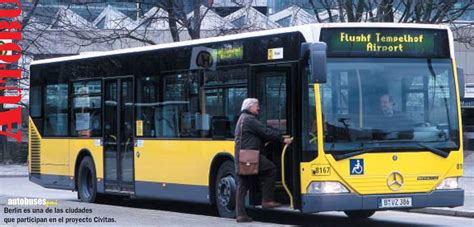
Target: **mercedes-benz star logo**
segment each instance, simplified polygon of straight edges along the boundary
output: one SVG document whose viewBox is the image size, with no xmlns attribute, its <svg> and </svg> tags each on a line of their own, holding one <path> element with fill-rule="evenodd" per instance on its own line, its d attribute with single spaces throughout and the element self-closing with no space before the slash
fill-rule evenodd
<svg viewBox="0 0 474 227">
<path fill-rule="evenodd" d="M 387 181 L 387 186 L 393 191 L 397 191 L 401 189 L 404 183 L 404 180 L 402 174 L 398 172 L 393 172 L 388 176 Z"/>
</svg>

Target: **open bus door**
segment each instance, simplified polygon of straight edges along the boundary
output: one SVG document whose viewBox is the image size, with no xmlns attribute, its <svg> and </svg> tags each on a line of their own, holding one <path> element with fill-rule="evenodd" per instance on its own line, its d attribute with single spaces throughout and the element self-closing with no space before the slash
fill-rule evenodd
<svg viewBox="0 0 474 227">
<path fill-rule="evenodd" d="M 253 67 L 252 72 L 252 80 L 254 85 L 252 88 L 252 97 L 256 97 L 259 100 L 260 106 L 259 120 L 268 126 L 278 130 L 281 135 L 290 135 L 294 134 L 293 123 L 291 119 L 294 119 L 292 110 L 291 91 L 291 79 L 291 75 L 294 69 L 294 65 L 289 63 L 283 64 L 269 65 Z M 281 173 L 282 169 L 281 156 L 284 144 L 272 142 L 265 144 L 265 156 L 275 164 L 277 173 L 275 192 L 275 200 L 284 204 L 290 204 L 290 200 L 282 185 Z M 292 184 L 292 179 L 294 168 L 291 168 L 293 160 L 292 156 L 286 154 L 284 167 L 286 165 L 285 174 L 286 182 Z M 250 196 L 252 204 L 260 204 L 261 200 L 261 192 L 254 193 L 260 189 L 254 189 Z"/>
</svg>

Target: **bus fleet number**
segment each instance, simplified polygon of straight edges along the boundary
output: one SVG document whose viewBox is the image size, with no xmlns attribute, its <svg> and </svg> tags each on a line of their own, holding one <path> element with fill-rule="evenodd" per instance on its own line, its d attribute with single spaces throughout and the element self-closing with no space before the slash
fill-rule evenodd
<svg viewBox="0 0 474 227">
<path fill-rule="evenodd" d="M 325 176 L 330 175 L 330 170 L 331 170 L 330 166 L 326 165 L 314 165 L 312 169 L 312 175 L 315 176 Z"/>
</svg>

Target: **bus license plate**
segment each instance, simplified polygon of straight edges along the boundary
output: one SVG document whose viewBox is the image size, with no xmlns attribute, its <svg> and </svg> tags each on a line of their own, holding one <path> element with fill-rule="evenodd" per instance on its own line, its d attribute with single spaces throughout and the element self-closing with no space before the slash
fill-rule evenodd
<svg viewBox="0 0 474 227">
<path fill-rule="evenodd" d="M 402 198 L 383 198 L 381 199 L 379 204 L 379 208 L 388 208 L 405 207 L 411 207 L 412 205 L 412 198 L 410 197 L 404 197 Z"/>
</svg>

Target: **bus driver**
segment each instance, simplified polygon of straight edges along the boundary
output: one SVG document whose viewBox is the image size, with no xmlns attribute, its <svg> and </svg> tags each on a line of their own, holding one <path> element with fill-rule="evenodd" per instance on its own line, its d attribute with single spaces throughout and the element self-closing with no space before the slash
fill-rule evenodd
<svg viewBox="0 0 474 227">
<path fill-rule="evenodd" d="M 386 140 L 389 137 L 395 136 L 394 140 L 395 139 L 402 139 L 398 138 L 403 134 L 403 135 L 407 134 L 402 132 L 412 131 L 414 126 L 413 121 L 409 119 L 401 112 L 394 109 L 395 103 L 392 96 L 388 94 L 384 94 L 379 98 L 380 104 L 380 110 L 376 120 L 378 128 L 383 130 L 387 137 Z M 406 137 L 405 135 L 401 137 Z"/>
<path fill-rule="evenodd" d="M 384 117 L 393 117 L 394 113 L 394 102 L 392 96 L 388 95 L 389 94 L 385 94 L 380 97 L 380 109 Z"/>
</svg>

